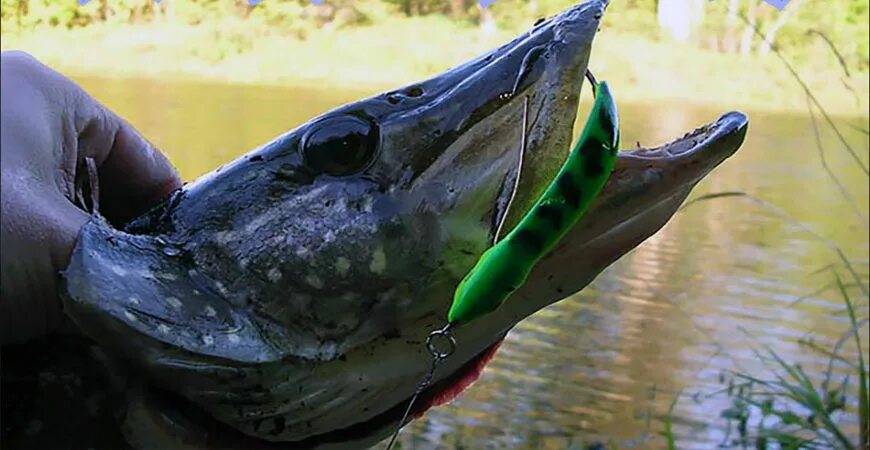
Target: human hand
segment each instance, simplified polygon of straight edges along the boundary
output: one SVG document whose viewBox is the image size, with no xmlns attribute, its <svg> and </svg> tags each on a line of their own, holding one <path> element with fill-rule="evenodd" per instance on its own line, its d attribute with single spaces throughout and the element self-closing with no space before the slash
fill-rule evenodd
<svg viewBox="0 0 870 450">
<path fill-rule="evenodd" d="M 100 190 L 100 213 L 116 223 L 133 217 L 181 185 L 180 177 L 169 161 L 126 122 L 100 104 L 72 81 L 22 52 L 3 52 L 0 56 L 0 105 L 2 189 L 0 197 L 0 247 L 0 344 L 21 341 L 58 331 L 66 324 L 59 299 L 60 271 L 66 268 L 80 230 L 90 215 L 75 205 L 77 180 L 87 176 L 85 158 L 92 158 L 96 164 Z"/>
</svg>

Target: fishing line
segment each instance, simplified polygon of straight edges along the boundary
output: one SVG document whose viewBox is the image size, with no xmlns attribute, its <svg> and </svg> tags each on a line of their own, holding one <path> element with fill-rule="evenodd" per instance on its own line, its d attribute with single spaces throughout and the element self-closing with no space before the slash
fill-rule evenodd
<svg viewBox="0 0 870 450">
<path fill-rule="evenodd" d="M 525 157 L 528 111 L 529 97 L 525 95 L 524 99 L 522 125 L 521 138 L 521 142 L 518 165 L 517 164 L 516 174 L 510 197 L 505 207 L 505 210 L 493 236 L 493 245 L 498 242 L 502 229 L 510 212 L 511 206 L 518 190 L 523 167 L 523 162 Z"/>
<path fill-rule="evenodd" d="M 430 386 L 434 378 L 435 372 L 439 364 L 453 353 L 456 347 L 456 341 L 451 332 L 452 324 L 448 323 L 443 327 L 431 332 L 426 339 L 426 347 L 432 357 L 430 368 L 418 384 L 400 421 L 385 450 L 391 450 L 413 407 L 420 394 Z M 494 241 L 498 240 L 500 232 L 510 210 L 510 206 L 516 194 L 519 184 L 525 154 L 529 97 L 524 96 L 520 153 L 517 171 L 512 192 L 504 213 L 494 235 Z M 448 346 L 445 351 L 438 351 L 437 340 L 446 340 Z"/>
<path fill-rule="evenodd" d="M 431 385 L 436 370 L 439 363 L 447 358 L 455 351 L 456 345 L 455 339 L 450 332 L 451 325 L 449 323 L 442 328 L 434 331 L 430 333 L 426 340 L 426 347 L 432 357 L 430 368 L 418 384 L 416 389 L 402 417 L 396 430 L 392 436 L 385 450 L 390 450 L 393 446 L 412 409 L 412 408 L 420 394 Z M 448 346 L 445 351 L 439 351 L 436 342 L 436 338 L 446 339 Z"/>
</svg>

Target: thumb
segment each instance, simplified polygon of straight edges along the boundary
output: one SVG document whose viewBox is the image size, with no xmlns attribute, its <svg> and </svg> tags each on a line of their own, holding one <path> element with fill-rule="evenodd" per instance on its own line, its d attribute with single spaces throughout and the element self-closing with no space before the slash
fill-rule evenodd
<svg viewBox="0 0 870 450">
<path fill-rule="evenodd" d="M 80 130 L 78 137 L 77 167 L 85 172 L 84 160 L 88 157 L 93 158 L 98 168 L 101 213 L 114 223 L 121 223 L 141 213 L 182 185 L 179 174 L 166 157 L 158 151 L 133 127 L 87 94 L 82 92 L 83 97 L 77 109 L 79 113 L 76 128 Z"/>
</svg>

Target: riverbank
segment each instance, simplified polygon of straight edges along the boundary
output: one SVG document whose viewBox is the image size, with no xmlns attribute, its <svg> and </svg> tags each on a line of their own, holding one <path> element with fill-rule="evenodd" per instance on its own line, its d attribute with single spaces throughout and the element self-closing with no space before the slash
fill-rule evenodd
<svg viewBox="0 0 870 450">
<path fill-rule="evenodd" d="M 21 49 L 65 73 L 86 75 L 204 80 L 246 84 L 277 85 L 311 84 L 380 90 L 423 79 L 480 54 L 514 37 L 520 30 L 493 30 L 489 31 L 440 17 L 392 18 L 370 25 L 337 29 L 316 29 L 303 34 L 231 19 L 200 25 L 151 24 L 131 25 L 97 25 L 69 30 L 56 28 L 2 33 L 2 50 Z M 807 102 L 800 85 L 773 53 L 765 59 L 724 54 L 632 33 L 604 28 L 596 39 L 590 66 L 600 79 L 608 80 L 620 100 L 632 102 L 674 101 L 731 108 L 773 111 L 806 111 Z M 801 77 L 830 114 L 868 115 L 868 73 L 844 74 L 833 55 L 822 55 L 810 62 L 796 66 Z"/>
</svg>

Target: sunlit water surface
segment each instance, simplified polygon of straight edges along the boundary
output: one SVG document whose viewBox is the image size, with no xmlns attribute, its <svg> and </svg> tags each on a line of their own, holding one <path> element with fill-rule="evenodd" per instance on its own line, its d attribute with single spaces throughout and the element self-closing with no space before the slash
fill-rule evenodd
<svg viewBox="0 0 870 450">
<path fill-rule="evenodd" d="M 767 379 L 773 375 L 753 352 L 767 344 L 789 362 L 799 362 L 815 380 L 824 374 L 828 358 L 797 343 L 800 338 L 812 337 L 827 348 L 849 328 L 843 302 L 834 289 L 819 291 L 834 280 L 826 266 L 836 260 L 833 252 L 797 225 L 745 199 L 723 198 L 698 203 L 677 214 L 662 230 L 608 269 L 581 293 L 539 312 L 514 329 L 479 381 L 453 403 L 433 410 L 405 429 L 400 441 L 404 449 L 487 448 L 546 449 L 581 448 L 598 441 L 622 448 L 662 448 L 665 418 L 676 395 L 683 392 L 671 415 L 679 449 L 713 448 L 736 437 L 720 414 L 732 401 L 722 390 L 734 369 Z M 168 155 L 187 181 L 199 176 L 331 108 L 373 93 L 311 88 L 270 88 L 132 80 L 76 78 L 88 91 L 131 122 Z M 809 116 L 750 113 L 749 135 L 742 149 L 698 186 L 692 195 L 724 191 L 742 191 L 767 201 L 844 249 L 866 281 L 868 230 L 822 169 Z M 620 103 L 624 145 L 658 145 L 717 117 L 721 111 L 674 104 L 639 105 Z M 830 164 L 865 215 L 868 201 L 867 183 L 831 132 L 823 130 L 821 138 Z M 866 162 L 867 139 L 846 124 L 868 125 L 857 118 L 840 118 L 847 139 Z M 845 365 L 836 362 L 833 370 L 839 380 L 846 372 Z M 854 346 L 845 346 L 843 353 L 855 361 Z M 842 419 L 854 437 L 857 425 Z M 854 395 L 848 407 L 857 408 Z M 867 349 L 866 325 L 862 337 Z"/>
</svg>

